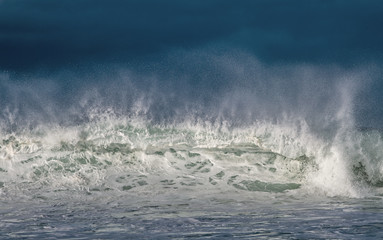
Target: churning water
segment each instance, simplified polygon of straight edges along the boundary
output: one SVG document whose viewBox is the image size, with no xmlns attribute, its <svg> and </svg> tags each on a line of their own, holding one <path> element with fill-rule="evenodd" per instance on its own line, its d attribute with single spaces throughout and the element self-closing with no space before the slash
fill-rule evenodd
<svg viewBox="0 0 383 240">
<path fill-rule="evenodd" d="M 374 239 L 383 237 L 382 229 L 383 205 L 383 138 L 381 130 L 370 128 L 357 128 L 354 119 L 354 102 L 360 76 L 356 73 L 310 68 L 269 68 L 249 63 L 212 59 L 201 76 L 194 68 L 181 70 L 183 78 L 171 77 L 174 72 L 161 72 L 156 78 L 131 74 L 129 78 L 113 75 L 116 80 L 104 81 L 85 81 L 82 88 L 74 83 L 72 87 L 54 89 L 62 80 L 16 81 L 3 76 L 1 84 L 3 91 L 2 100 L 0 142 L 0 238 L 7 239 L 123 239 L 136 238 L 143 239 L 226 238 L 353 239 Z"/>
<path fill-rule="evenodd" d="M 169 126 L 152 125 L 126 119 L 105 119 L 71 127 L 54 126 L 15 133 L 4 133 L 1 144 L 0 181 L 1 207 L 1 237 L 6 238 L 93 238 L 187 238 L 191 237 L 206 238 L 235 237 L 250 238 L 254 237 L 299 238 L 345 238 L 382 236 L 380 220 L 383 212 L 380 188 L 383 184 L 382 173 L 382 134 L 375 130 L 346 131 L 331 139 L 318 139 L 303 126 L 297 127 L 280 124 L 261 123 L 241 128 L 230 129 L 222 125 L 180 124 Z"/>
</svg>

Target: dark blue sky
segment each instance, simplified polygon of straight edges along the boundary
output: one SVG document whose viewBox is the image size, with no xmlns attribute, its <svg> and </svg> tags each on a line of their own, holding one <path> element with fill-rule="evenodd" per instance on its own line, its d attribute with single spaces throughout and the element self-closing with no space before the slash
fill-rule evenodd
<svg viewBox="0 0 383 240">
<path fill-rule="evenodd" d="M 64 103 L 76 98 L 82 88 L 89 83 L 96 85 L 108 76 L 109 85 L 117 85 L 121 78 L 113 82 L 116 76 L 115 65 L 161 79 L 159 83 L 138 76 L 134 87 L 146 90 L 146 86 L 156 85 L 176 102 L 186 95 L 188 99 L 199 99 L 203 102 L 213 102 L 214 91 L 240 84 L 245 89 L 262 89 L 262 80 L 270 87 L 274 84 L 268 74 L 263 74 L 263 80 L 245 75 L 247 80 L 237 81 L 235 73 L 239 68 L 230 72 L 227 67 L 217 66 L 209 55 L 229 55 L 235 59 L 236 52 L 241 53 L 237 63 L 247 61 L 243 54 L 253 57 L 268 66 L 292 66 L 296 65 L 333 66 L 343 69 L 363 69 L 373 66 L 374 72 L 366 80 L 369 86 L 361 90 L 356 103 L 357 117 L 362 125 L 382 126 L 383 110 L 380 106 L 383 101 L 383 87 L 382 74 L 375 71 L 383 65 L 383 0 L 249 0 L 235 1 L 223 0 L 193 1 L 171 0 L 20 0 L 0 0 L 0 71 L 7 74 L 7 80 L 0 81 L 0 102 L 10 103 L 16 99 L 20 102 L 28 95 L 39 96 L 40 102 L 51 98 Z M 36 85 L 36 78 L 52 78 L 60 87 L 50 91 L 40 91 L 38 95 L 31 92 L 46 88 L 47 84 L 43 81 Z M 280 99 L 289 96 L 290 106 L 294 105 L 294 89 L 280 87 Z M 311 78 L 310 82 L 321 81 L 324 89 L 332 89 L 328 85 L 335 84 L 321 78 L 317 80 Z M 13 106 L 30 106 L 32 100 L 25 103 L 18 103 Z M 244 63 L 249 71 L 257 75 L 248 62 Z M 14 87 L 11 82 L 21 82 L 25 85 Z M 331 95 L 326 93 L 318 99 Z M 359 85 L 365 85 L 362 78 Z M 186 52 L 186 56 L 178 57 Z"/>
<path fill-rule="evenodd" d="M 0 4 L 0 70 L 29 71 L 38 68 L 61 68 L 65 65 L 87 64 L 91 62 L 99 64 L 114 62 L 119 63 L 135 62 L 138 58 L 147 59 L 176 48 L 189 49 L 201 46 L 214 45 L 224 48 L 239 48 L 252 53 L 264 62 L 278 62 L 333 63 L 345 65 L 357 64 L 368 61 L 381 62 L 383 58 L 383 2 L 378 0 L 260 0 L 229 1 L 225 0 L 193 1 L 165 0 L 161 1 L 151 0 L 67 0 L 63 1 L 41 0 L 3 0 Z"/>
</svg>

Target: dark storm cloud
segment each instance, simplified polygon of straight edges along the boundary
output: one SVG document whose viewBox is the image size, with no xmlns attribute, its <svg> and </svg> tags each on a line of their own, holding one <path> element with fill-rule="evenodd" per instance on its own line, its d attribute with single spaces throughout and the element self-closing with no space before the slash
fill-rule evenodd
<svg viewBox="0 0 383 240">
<path fill-rule="evenodd" d="M 284 61 L 355 63 L 367 60 L 381 60 L 383 48 L 383 33 L 380 28 L 383 24 L 383 3 L 379 1 L 354 1 L 350 0 L 336 1 L 295 1 L 270 0 L 256 1 L 212 1 L 140 0 L 127 1 L 117 0 L 104 1 L 98 0 L 67 0 L 63 1 L 41 0 L 5 0 L 0 3 L 0 68 L 4 70 L 25 70 L 42 67 L 53 67 L 86 63 L 133 62 L 137 59 L 147 58 L 178 48 L 187 49 L 208 46 L 222 49 L 237 48 L 252 52 L 257 57 L 267 62 Z"/>
</svg>

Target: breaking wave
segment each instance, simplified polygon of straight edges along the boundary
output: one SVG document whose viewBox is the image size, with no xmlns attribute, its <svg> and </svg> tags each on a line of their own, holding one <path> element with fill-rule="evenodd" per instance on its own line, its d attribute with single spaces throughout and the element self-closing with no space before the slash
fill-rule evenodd
<svg viewBox="0 0 383 240">
<path fill-rule="evenodd" d="M 0 147 L 0 187 L 2 194 L 21 193 L 39 195 L 60 191 L 111 192 L 158 193 L 184 191 L 193 191 L 197 195 L 209 192 L 242 191 L 279 193 L 297 191 L 313 194 L 321 193 L 332 196 L 342 196 L 359 197 L 370 194 L 383 185 L 382 173 L 383 169 L 382 162 L 383 153 L 381 132 L 374 130 L 352 131 L 346 132 L 332 140 L 326 141 L 315 137 L 302 121 L 299 126 L 265 123 L 259 123 L 243 128 L 229 129 L 224 126 L 193 124 L 181 124 L 170 126 L 153 125 L 127 119 L 109 119 L 71 127 L 59 127 L 41 128 L 18 134 L 10 133 L 2 135 L 2 141 Z"/>
<path fill-rule="evenodd" d="M 354 103 L 359 87 L 358 80 L 366 75 L 359 69 L 351 72 L 333 68 L 302 66 L 265 66 L 248 56 L 233 59 L 223 56 L 203 55 L 205 60 L 200 63 L 201 55 L 188 55 L 184 58 L 174 57 L 152 71 L 146 69 L 139 71 L 110 71 L 114 74 L 103 74 L 100 80 L 92 80 L 80 74 L 77 78 L 67 73 L 61 73 L 51 79 L 21 80 L 6 74 L 1 76 L 2 96 L 0 154 L 0 196 L 44 196 L 61 192 L 80 192 L 90 194 L 179 194 L 191 191 L 194 195 L 230 193 L 277 194 L 283 193 L 316 194 L 331 196 L 361 197 L 379 194 L 379 190 L 383 185 L 383 167 L 382 132 L 378 130 L 357 128 L 354 119 Z M 61 80 L 71 78 L 70 85 Z M 170 71 L 164 66 L 172 66 Z"/>
</svg>

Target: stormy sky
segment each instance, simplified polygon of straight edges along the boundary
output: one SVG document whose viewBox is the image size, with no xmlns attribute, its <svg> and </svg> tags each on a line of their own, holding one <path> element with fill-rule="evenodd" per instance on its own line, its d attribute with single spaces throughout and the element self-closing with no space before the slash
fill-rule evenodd
<svg viewBox="0 0 383 240">
<path fill-rule="evenodd" d="M 383 2 L 379 0 L 249 0 L 234 1 L 226 0 L 193 1 L 171 0 L 64 0 L 0 0 L 0 71 L 10 74 L 26 74 L 40 72 L 56 72 L 65 69 L 81 69 L 85 67 L 102 68 L 111 65 L 122 65 L 136 68 L 162 61 L 164 56 L 172 52 L 190 52 L 208 49 L 214 52 L 238 51 L 247 53 L 265 64 L 273 65 L 300 64 L 336 66 L 346 69 L 369 65 L 380 66 L 383 62 Z M 380 76 L 375 77 L 374 84 L 360 96 L 364 102 L 358 105 L 364 116 L 375 119 L 374 124 L 378 122 L 383 113 L 379 105 L 382 99 L 383 84 Z M 198 66 L 211 75 L 211 67 Z M 221 83 L 211 82 L 204 87 L 215 87 Z M 194 81 L 198 81 L 198 73 L 192 73 L 197 76 Z"/>
<path fill-rule="evenodd" d="M 306 62 L 326 63 L 333 62 L 339 64 L 350 65 L 368 61 L 383 61 L 383 3 L 378 0 L 361 1 L 357 0 L 257 0 L 230 1 L 226 0 L 192 1 L 166 0 L 162 1 L 148 0 L 67 0 L 63 1 L 41 0 L 2 0 L 0 4 L 0 69 L 6 70 L 25 71 L 40 67 L 54 68 L 91 62 L 99 63 L 110 62 L 133 62 L 140 58 L 149 58 L 167 51 L 178 48 L 186 49 L 214 44 L 224 48 L 239 48 L 251 52 L 263 61 L 270 62 Z"/>
</svg>

